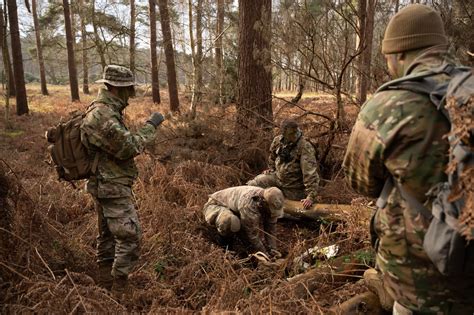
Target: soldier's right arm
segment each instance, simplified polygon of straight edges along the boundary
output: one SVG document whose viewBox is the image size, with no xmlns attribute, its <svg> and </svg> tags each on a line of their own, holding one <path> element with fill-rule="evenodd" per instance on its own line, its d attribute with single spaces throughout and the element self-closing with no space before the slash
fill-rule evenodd
<svg viewBox="0 0 474 315">
<path fill-rule="evenodd" d="M 241 229 L 254 251 L 259 251 L 266 252 L 265 247 L 260 237 L 259 228 L 260 226 L 261 216 L 257 209 L 252 209 L 254 208 L 249 206 L 242 209 L 240 209 Z"/>
<path fill-rule="evenodd" d="M 151 124 L 147 123 L 135 134 L 131 133 L 124 125 L 119 115 L 107 106 L 99 106 L 88 113 L 84 119 L 81 130 L 85 133 L 88 142 L 116 158 L 122 160 L 127 160 L 143 152 L 145 145 L 151 142 L 155 137 L 155 127 Z"/>
<path fill-rule="evenodd" d="M 383 162 L 383 156 L 384 146 L 377 138 L 377 132 L 373 128 L 369 128 L 363 120 L 359 117 L 355 124 L 351 134 L 344 159 L 343 166 L 348 183 L 357 192 L 370 197 L 378 197 L 388 174 L 387 170 Z"/>
</svg>

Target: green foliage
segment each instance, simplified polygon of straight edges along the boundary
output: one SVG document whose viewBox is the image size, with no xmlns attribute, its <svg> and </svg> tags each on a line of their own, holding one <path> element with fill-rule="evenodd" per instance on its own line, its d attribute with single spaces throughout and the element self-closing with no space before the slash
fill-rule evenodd
<svg viewBox="0 0 474 315">
<path fill-rule="evenodd" d="M 56 28 L 61 25 L 62 25 L 63 21 L 63 8 L 61 3 L 56 1 L 51 1 L 48 6 L 46 12 L 41 16 L 39 18 L 40 29 L 51 29 Z"/>
<path fill-rule="evenodd" d="M 164 261 L 157 261 L 154 266 L 154 270 L 157 274 L 157 276 L 161 279 L 165 279 L 165 274 L 166 262 Z"/>
</svg>

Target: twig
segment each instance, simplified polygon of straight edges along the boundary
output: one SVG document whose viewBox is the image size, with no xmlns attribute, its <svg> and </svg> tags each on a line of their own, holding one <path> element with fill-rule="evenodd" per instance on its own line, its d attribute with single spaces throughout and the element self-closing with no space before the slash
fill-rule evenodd
<svg viewBox="0 0 474 315">
<path fill-rule="evenodd" d="M 30 279 L 19 272 L 10 267 L 2 262 L 0 262 L 0 265 L 4 266 L 6 268 L 12 272 L 18 275 L 24 279 L 26 280 L 30 280 Z"/>
<path fill-rule="evenodd" d="M 324 118 L 330 121 L 333 121 L 334 119 L 329 117 L 329 116 L 311 111 L 309 111 L 305 109 L 300 105 L 288 101 L 283 98 L 273 95 L 273 98 L 283 101 L 296 107 L 308 114 L 309 114 Z"/>
<path fill-rule="evenodd" d="M 68 270 L 69 269 L 65 269 L 65 271 L 69 279 L 73 285 L 74 288 L 78 296 L 83 307 L 85 312 L 87 313 L 88 311 L 84 303 L 83 298 L 79 291 Z"/>
<path fill-rule="evenodd" d="M 45 261 L 40 254 L 36 246 L 35 249 L 35 250 L 40 259 L 51 274 L 54 280 L 56 280 L 56 278 L 53 272 Z"/>
</svg>

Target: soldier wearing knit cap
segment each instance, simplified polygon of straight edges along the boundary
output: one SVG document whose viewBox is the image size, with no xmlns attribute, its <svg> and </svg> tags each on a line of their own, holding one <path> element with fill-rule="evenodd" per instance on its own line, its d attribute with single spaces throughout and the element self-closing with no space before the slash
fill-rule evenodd
<svg viewBox="0 0 474 315">
<path fill-rule="evenodd" d="M 376 93 L 362 107 L 350 138 L 343 164 L 348 183 L 361 194 L 372 197 L 380 197 L 377 203 L 378 209 L 373 220 L 373 233 L 377 236 L 376 249 L 376 264 L 383 276 L 384 288 L 394 300 L 393 314 L 474 314 L 474 281 L 465 277 L 461 279 L 449 278 L 440 274 L 423 249 L 423 241 L 430 221 L 422 216 L 403 199 L 398 187 L 401 186 L 429 209 L 432 201 L 426 194 L 431 187 L 446 180 L 445 170 L 448 160 L 448 143 L 446 137 L 450 127 L 449 121 L 435 107 L 427 96 L 406 90 L 386 90 Z M 448 50 L 442 19 L 436 11 L 426 5 L 416 4 L 401 9 L 390 21 L 386 29 L 382 46 L 391 76 L 395 79 L 429 70 L 445 63 L 455 64 Z M 449 81 L 448 75 L 440 74 L 432 78 L 439 83 Z M 397 185 L 382 187 L 390 177 Z"/>
</svg>

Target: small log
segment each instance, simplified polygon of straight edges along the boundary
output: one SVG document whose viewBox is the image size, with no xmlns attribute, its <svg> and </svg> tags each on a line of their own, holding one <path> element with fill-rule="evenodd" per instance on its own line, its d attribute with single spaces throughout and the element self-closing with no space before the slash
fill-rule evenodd
<svg viewBox="0 0 474 315">
<path fill-rule="evenodd" d="M 285 200 L 283 208 L 285 214 L 295 218 L 311 220 L 318 220 L 341 221 L 345 217 L 348 212 L 353 211 L 353 206 L 345 204 L 314 204 L 310 209 L 304 209 L 300 201 L 292 200 Z"/>
<path fill-rule="evenodd" d="M 383 310 L 378 298 L 375 294 L 369 291 L 369 292 L 362 293 L 355 296 L 339 305 L 333 307 L 329 310 L 328 314 L 335 315 L 378 315 L 390 314 Z"/>
</svg>

